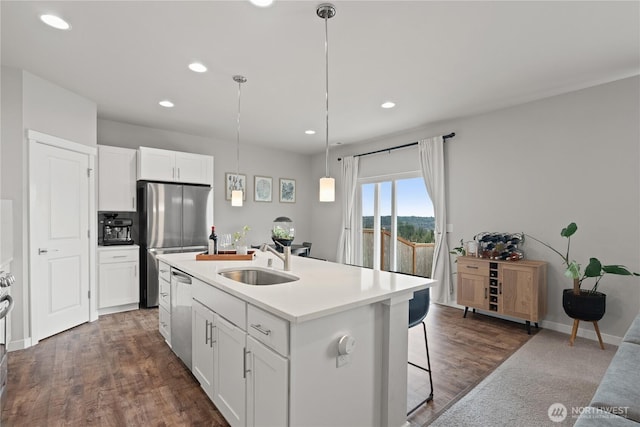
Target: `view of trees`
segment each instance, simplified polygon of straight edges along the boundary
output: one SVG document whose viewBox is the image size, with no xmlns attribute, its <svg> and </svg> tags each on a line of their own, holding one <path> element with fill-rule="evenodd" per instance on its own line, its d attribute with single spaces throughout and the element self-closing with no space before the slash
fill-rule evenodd
<svg viewBox="0 0 640 427">
<path fill-rule="evenodd" d="M 434 243 L 434 235 L 435 221 L 434 217 L 399 216 L 398 217 L 398 236 L 403 238 L 411 242 L 420 243 Z M 391 216 L 381 216 L 381 227 L 386 230 L 390 230 L 391 222 Z M 363 216 L 363 228 L 373 229 L 373 216 Z"/>
</svg>

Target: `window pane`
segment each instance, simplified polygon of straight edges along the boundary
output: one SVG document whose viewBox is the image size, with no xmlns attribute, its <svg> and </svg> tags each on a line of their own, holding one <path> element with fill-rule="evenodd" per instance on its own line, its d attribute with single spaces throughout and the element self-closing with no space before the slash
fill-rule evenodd
<svg viewBox="0 0 640 427">
<path fill-rule="evenodd" d="M 393 270 L 394 268 L 391 264 L 391 248 L 390 250 L 391 238 L 392 220 L 391 216 L 392 212 L 392 182 L 388 181 L 380 183 L 380 203 L 381 231 L 380 240 L 381 244 L 380 265 L 380 269 L 386 271 Z"/>
<path fill-rule="evenodd" d="M 362 229 L 363 233 L 362 240 L 362 261 L 361 265 L 364 267 L 373 268 L 373 262 L 374 245 L 373 234 L 374 206 L 374 200 L 375 184 L 364 184 L 361 186 L 362 200 Z"/>
<path fill-rule="evenodd" d="M 433 254 L 434 221 L 433 206 L 426 190 L 423 177 L 410 179 L 398 180 L 396 185 L 397 219 L 397 242 L 396 271 L 430 277 Z"/>
</svg>

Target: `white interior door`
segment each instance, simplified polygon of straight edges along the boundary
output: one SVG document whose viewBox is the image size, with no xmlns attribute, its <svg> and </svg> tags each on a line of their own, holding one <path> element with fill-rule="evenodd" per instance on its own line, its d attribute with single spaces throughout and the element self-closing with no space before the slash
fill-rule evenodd
<svg viewBox="0 0 640 427">
<path fill-rule="evenodd" d="M 35 142 L 30 145 L 30 255 L 31 293 L 34 324 L 32 334 L 36 341 L 89 321 L 89 222 L 89 155 Z"/>
</svg>

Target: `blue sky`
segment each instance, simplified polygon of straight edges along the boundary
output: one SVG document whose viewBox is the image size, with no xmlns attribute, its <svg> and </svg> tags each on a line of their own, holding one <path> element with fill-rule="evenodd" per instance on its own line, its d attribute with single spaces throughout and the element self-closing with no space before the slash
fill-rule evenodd
<svg viewBox="0 0 640 427">
<path fill-rule="evenodd" d="M 427 193 L 423 178 L 418 176 L 418 178 L 398 180 L 397 193 L 397 200 L 398 216 L 434 216 L 433 206 Z M 373 206 L 374 184 L 364 184 L 362 188 L 363 201 L 362 208 L 362 214 L 365 216 L 373 216 Z M 383 182 L 381 188 L 381 215 L 391 215 L 391 182 Z"/>
</svg>

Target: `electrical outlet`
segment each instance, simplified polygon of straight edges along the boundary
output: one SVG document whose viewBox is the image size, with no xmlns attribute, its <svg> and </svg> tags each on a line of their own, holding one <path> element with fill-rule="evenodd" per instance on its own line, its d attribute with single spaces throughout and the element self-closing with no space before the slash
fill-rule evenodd
<svg viewBox="0 0 640 427">
<path fill-rule="evenodd" d="M 339 368 L 348 364 L 351 362 L 351 356 L 349 355 L 339 355 L 336 360 L 336 367 Z"/>
</svg>

